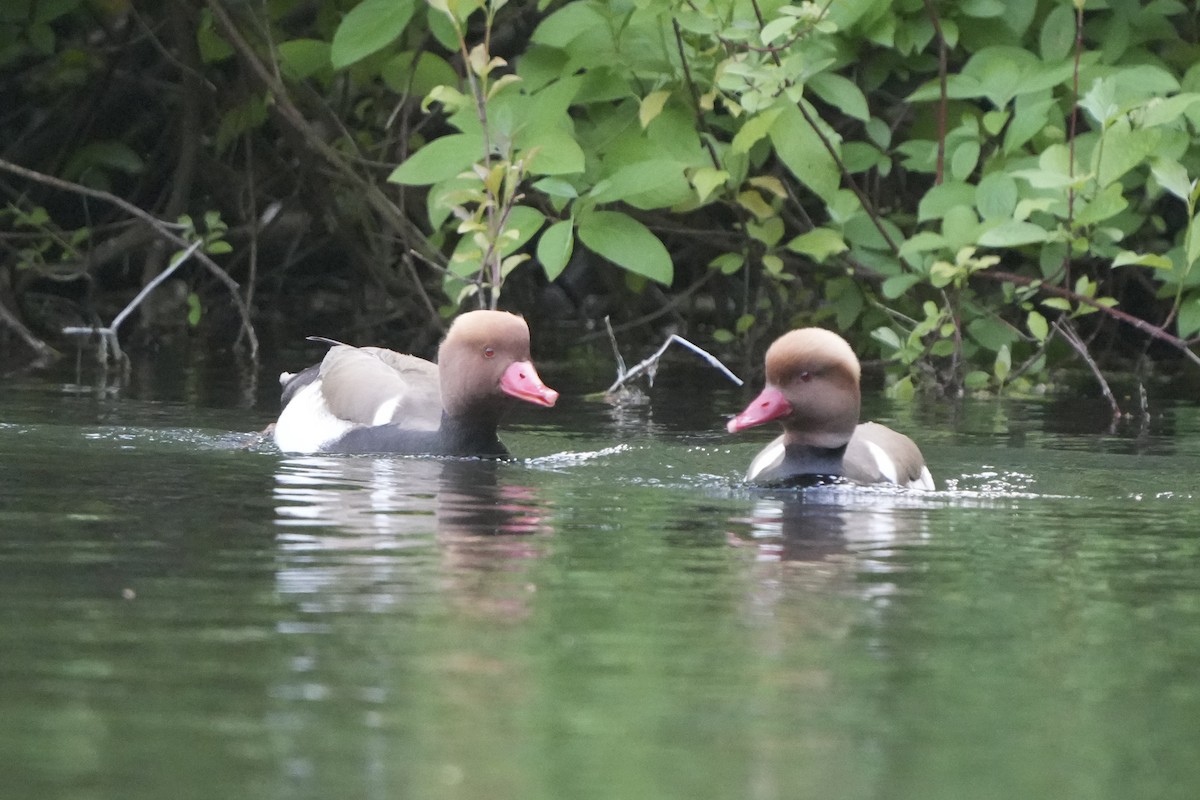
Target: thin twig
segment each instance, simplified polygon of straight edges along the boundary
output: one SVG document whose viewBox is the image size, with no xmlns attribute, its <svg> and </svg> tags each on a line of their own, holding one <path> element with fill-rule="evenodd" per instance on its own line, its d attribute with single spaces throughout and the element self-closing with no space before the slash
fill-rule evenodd
<svg viewBox="0 0 1200 800">
<path fill-rule="evenodd" d="M 158 286 L 162 284 L 169 276 L 192 256 L 203 243 L 200 239 L 190 245 L 186 250 L 179 254 L 171 264 L 143 287 L 141 291 L 116 315 L 109 327 L 115 331 L 129 314 Z"/>
<path fill-rule="evenodd" d="M 682 337 L 672 333 L 655 353 L 625 372 L 622 359 L 618 363 L 619 368 L 617 380 L 606 390 L 605 394 L 611 394 L 643 373 L 647 374 L 651 385 L 656 371 L 658 362 L 671 344 L 676 343 L 682 345 L 703 358 L 707 363 L 720 371 L 736 385 L 741 386 L 745 383 L 731 371 L 718 359 L 710 353 Z"/>
<path fill-rule="evenodd" d="M 98 360 L 103 364 L 107 363 L 108 348 L 111 347 L 117 361 L 123 364 L 127 361 L 119 344 L 118 329 L 121 324 L 153 290 L 163 283 L 169 276 L 199 250 L 204 242 L 197 240 L 184 251 L 177 255 L 171 264 L 143 287 L 141 291 L 118 313 L 108 327 L 92 326 L 69 326 L 62 329 L 63 334 L 71 336 L 97 335 L 99 343 Z"/>
<path fill-rule="evenodd" d="M 1104 396 L 1108 402 L 1114 418 L 1122 416 L 1122 412 L 1106 379 L 1072 325 L 1065 318 L 1061 317 L 1054 322 L 1054 326 L 1084 361 L 1092 372 L 1098 383 Z"/>
<path fill-rule="evenodd" d="M 182 248 L 188 248 L 191 244 L 175 232 L 170 224 L 118 196 L 106 191 L 95 189 L 22 167 L 0 158 L 0 168 L 28 179 L 59 189 L 105 201 L 115 206 L 145 222 L 162 238 Z M 202 251 L 196 251 L 195 257 L 229 289 L 234 304 L 241 316 L 243 329 L 249 342 L 250 356 L 256 359 L 258 350 L 258 341 L 246 306 L 241 297 L 239 285 L 218 265 Z"/>
<path fill-rule="evenodd" d="M 1010 282 L 1018 285 L 1034 287 L 1043 292 L 1070 300 L 1079 304 L 1086 305 L 1112 318 L 1125 323 L 1154 338 L 1172 345 L 1191 361 L 1200 365 L 1200 356 L 1191 350 L 1189 342 L 1172 334 L 1161 327 L 1114 307 L 1103 304 L 1092 298 L 1058 286 L 1041 282 L 1035 279 L 1009 272 L 988 269 L 972 273 L 972 278 L 978 277 L 1001 282 Z"/>
<path fill-rule="evenodd" d="M 0 325 L 4 325 L 12 329 L 37 355 L 39 361 L 48 361 L 60 355 L 57 351 L 39 338 L 22 323 L 7 307 L 0 299 Z"/>
</svg>

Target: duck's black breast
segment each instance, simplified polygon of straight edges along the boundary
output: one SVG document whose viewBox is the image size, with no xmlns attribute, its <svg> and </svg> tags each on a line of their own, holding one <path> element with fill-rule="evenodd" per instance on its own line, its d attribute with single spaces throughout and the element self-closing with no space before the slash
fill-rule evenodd
<svg viewBox="0 0 1200 800">
<path fill-rule="evenodd" d="M 323 448 L 324 452 L 350 454 L 371 454 L 430 455 L 491 458 L 504 458 L 510 454 L 498 437 L 494 426 L 479 426 L 464 424 L 444 415 L 439 429 L 430 431 L 407 429 L 395 424 L 359 427 L 349 431 Z"/>
</svg>

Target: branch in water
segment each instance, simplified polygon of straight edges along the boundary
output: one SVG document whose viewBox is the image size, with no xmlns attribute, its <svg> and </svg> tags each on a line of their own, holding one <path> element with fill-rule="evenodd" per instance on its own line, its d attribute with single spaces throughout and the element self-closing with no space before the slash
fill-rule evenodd
<svg viewBox="0 0 1200 800">
<path fill-rule="evenodd" d="M 648 382 L 652 385 L 659 361 L 670 345 L 674 343 L 682 345 L 701 357 L 711 366 L 719 370 L 730 380 L 738 386 L 742 386 L 744 382 L 731 371 L 718 359 L 710 353 L 686 339 L 675 334 L 670 335 L 657 351 L 630 369 L 626 369 L 607 316 L 605 322 L 616 357 L 618 369 L 617 380 L 606 390 L 605 395 L 611 395 L 618 389 L 643 374 L 647 374 Z"/>
</svg>

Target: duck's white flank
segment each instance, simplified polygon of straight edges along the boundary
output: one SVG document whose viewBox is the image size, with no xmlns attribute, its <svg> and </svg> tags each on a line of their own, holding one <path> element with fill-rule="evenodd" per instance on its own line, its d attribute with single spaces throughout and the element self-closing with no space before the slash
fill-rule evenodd
<svg viewBox="0 0 1200 800">
<path fill-rule="evenodd" d="M 864 442 L 875 463 L 877 468 L 883 477 L 893 484 L 900 484 L 895 463 L 886 451 L 879 445 L 866 439 Z"/>
<path fill-rule="evenodd" d="M 387 424 L 393 422 L 393 416 L 396 412 L 399 406 L 401 398 L 395 397 L 381 403 L 374 415 L 372 424 L 377 426 Z"/>
<path fill-rule="evenodd" d="M 910 488 L 927 490 L 932 491 L 936 489 L 935 483 L 931 473 L 927 466 L 923 465 L 921 475 L 918 479 L 909 482 L 908 487 Z"/>
<path fill-rule="evenodd" d="M 784 437 L 779 436 L 760 451 L 750 463 L 745 477 L 745 481 L 755 481 L 760 474 L 779 465 L 785 456 Z"/>
<path fill-rule="evenodd" d="M 336 417 L 328 410 L 321 392 L 321 380 L 318 379 L 299 390 L 283 409 L 274 429 L 274 438 L 277 445 L 283 452 L 312 453 L 320 451 L 324 445 L 340 437 L 357 426 L 353 423 Z"/>
</svg>

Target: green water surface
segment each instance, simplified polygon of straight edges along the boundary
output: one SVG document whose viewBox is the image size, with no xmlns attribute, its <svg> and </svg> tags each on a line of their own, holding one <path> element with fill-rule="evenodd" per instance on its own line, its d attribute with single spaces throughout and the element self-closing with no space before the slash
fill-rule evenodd
<svg viewBox="0 0 1200 800">
<path fill-rule="evenodd" d="M 740 471 L 772 432 L 730 437 L 721 423 L 747 396 L 700 384 L 653 392 L 650 404 L 618 410 L 568 394 L 555 411 L 524 410 L 503 437 L 519 460 L 497 463 L 398 458 L 286 456 L 242 436 L 271 420 L 271 407 L 84 394 L 28 377 L 0 387 L 0 798 L 83 800 L 484 798 L 488 800 L 894 798 L 1197 798 L 1200 785 L 1200 407 L 1173 403 L 1111 429 L 1103 405 L 1060 400 L 867 407 L 870 413 L 919 439 L 940 485 L 934 494 L 828 489 L 805 493 L 760 493 L 740 485 Z"/>
</svg>

